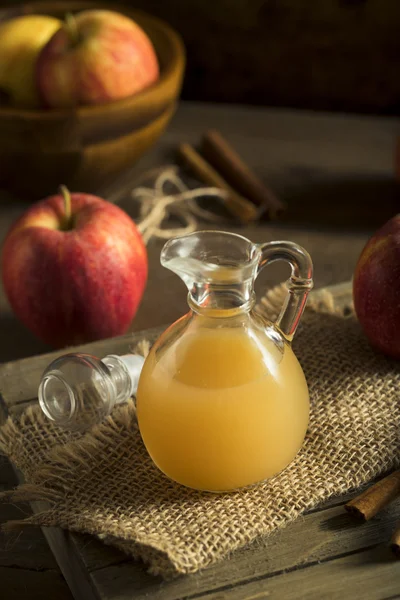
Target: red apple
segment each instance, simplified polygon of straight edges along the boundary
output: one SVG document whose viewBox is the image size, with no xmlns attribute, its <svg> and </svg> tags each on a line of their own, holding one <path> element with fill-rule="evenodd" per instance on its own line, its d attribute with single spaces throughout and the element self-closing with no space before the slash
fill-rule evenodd
<svg viewBox="0 0 400 600">
<path fill-rule="evenodd" d="M 154 83 L 158 79 L 159 69 L 156 54 L 151 41 L 139 25 L 126 16 L 116 12 L 104 10 L 87 10 L 68 18 L 61 29 L 54 35 L 42 50 L 38 58 L 36 68 L 37 85 L 44 104 L 51 108 L 65 108 L 80 105 L 90 105 L 99 104 L 127 97 L 137 93 Z"/>
<path fill-rule="evenodd" d="M 387 222 L 368 242 L 362 252 L 356 267 L 353 284 L 353 294 L 355 310 L 360 323 L 372 345 L 386 354 L 396 358 L 400 359 L 400 214 Z"/>
<path fill-rule="evenodd" d="M 147 277 L 147 253 L 140 234 L 131 218 L 120 208 L 98 197 L 81 193 L 70 194 L 64 187 L 63 194 L 47 198 L 34 205 L 23 214 L 7 234 L 2 253 L 2 275 L 5 291 L 16 316 L 39 338 L 56 347 L 87 342 L 119 335 L 126 332 L 136 312 L 144 291 Z"/>
</svg>

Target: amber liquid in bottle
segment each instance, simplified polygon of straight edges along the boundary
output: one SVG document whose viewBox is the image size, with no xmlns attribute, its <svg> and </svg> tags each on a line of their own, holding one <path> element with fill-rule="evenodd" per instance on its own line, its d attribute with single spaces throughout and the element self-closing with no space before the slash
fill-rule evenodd
<svg viewBox="0 0 400 600">
<path fill-rule="evenodd" d="M 155 354 L 148 357 L 141 375 L 137 396 L 137 407 L 140 429 L 148 451 L 156 465 L 170 478 L 189 487 L 205 490 L 224 491 L 246 486 L 277 474 L 291 462 L 302 445 L 307 428 L 309 413 L 309 396 L 303 371 L 289 346 L 280 349 L 263 335 L 250 334 L 243 327 L 219 328 L 200 328 L 192 333 L 186 333 L 157 360 Z"/>
</svg>

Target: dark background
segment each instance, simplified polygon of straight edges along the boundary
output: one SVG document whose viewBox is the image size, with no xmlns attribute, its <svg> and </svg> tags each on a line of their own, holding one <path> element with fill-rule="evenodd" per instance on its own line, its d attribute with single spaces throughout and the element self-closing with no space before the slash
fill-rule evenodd
<svg viewBox="0 0 400 600">
<path fill-rule="evenodd" d="M 400 114 L 400 0 L 133 0 L 122 2 L 134 8 L 142 9 L 167 21 L 180 32 L 184 39 L 188 54 L 188 64 L 182 97 L 186 99 L 259 105 L 279 106 L 379 114 Z M 20 4 L 17 0 L 0 1 L 0 6 Z"/>
</svg>

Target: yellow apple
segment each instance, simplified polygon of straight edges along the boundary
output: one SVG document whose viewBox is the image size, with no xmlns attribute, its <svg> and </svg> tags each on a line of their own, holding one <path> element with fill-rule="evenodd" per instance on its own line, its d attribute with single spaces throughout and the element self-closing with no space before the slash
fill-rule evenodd
<svg viewBox="0 0 400 600">
<path fill-rule="evenodd" d="M 42 48 L 62 25 L 61 21 L 50 16 L 40 15 L 27 15 L 11 19 L 0 25 L 0 90 L 5 93 L 12 105 L 29 108 L 34 108 L 40 106 L 35 77 L 36 60 Z"/>
</svg>

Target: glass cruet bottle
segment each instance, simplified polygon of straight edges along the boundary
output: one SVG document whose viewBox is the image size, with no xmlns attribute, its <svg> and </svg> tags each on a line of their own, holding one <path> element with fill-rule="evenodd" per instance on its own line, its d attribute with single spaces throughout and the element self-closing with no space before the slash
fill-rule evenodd
<svg viewBox="0 0 400 600">
<path fill-rule="evenodd" d="M 213 491 L 228 491 L 248 486 L 276 475 L 293 460 L 303 443 L 309 419 L 309 396 L 306 380 L 300 365 L 291 348 L 291 343 L 306 303 L 308 293 L 312 287 L 312 262 L 307 252 L 295 243 L 280 241 L 256 245 L 241 235 L 217 231 L 203 231 L 176 238 L 166 243 L 161 254 L 161 264 L 180 276 L 188 288 L 189 312 L 167 329 L 154 344 L 143 366 L 136 396 L 137 418 L 143 441 L 153 461 L 164 474 L 176 482 L 195 489 Z M 275 260 L 286 260 L 292 269 L 286 299 L 276 323 L 268 322 L 254 311 L 255 300 L 254 283 L 259 271 Z"/>
</svg>

